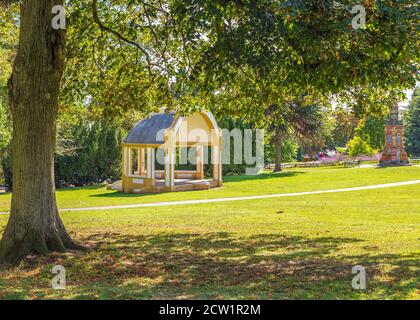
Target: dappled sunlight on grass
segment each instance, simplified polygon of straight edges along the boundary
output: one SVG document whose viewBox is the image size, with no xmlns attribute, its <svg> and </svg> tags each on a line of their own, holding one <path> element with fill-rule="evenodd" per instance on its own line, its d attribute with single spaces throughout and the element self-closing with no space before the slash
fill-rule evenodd
<svg viewBox="0 0 420 320">
<path fill-rule="evenodd" d="M 79 212 L 63 212 L 61 216 L 73 237 L 89 246 L 88 252 L 71 252 L 27 259 L 17 269 L 10 271 L 0 270 L 0 299 L 36 298 L 77 299 L 185 299 L 189 298 L 208 299 L 335 299 L 339 298 L 372 299 L 420 299 L 418 290 L 420 257 L 418 242 L 420 235 L 420 184 L 391 188 L 285 198 L 263 199 L 182 206 Z M 336 181 L 327 172 L 350 172 L 354 169 L 330 171 L 322 169 L 317 171 L 285 178 L 255 179 L 256 185 L 265 183 L 267 189 L 273 181 L 281 181 L 279 188 L 284 187 L 288 178 L 295 189 L 301 188 L 301 177 L 318 178 L 325 173 L 324 181 Z M 67 275 L 67 288 L 63 290 L 51 290 L 51 267 L 58 264 L 65 266 Z M 363 265 L 367 271 L 367 291 L 353 290 L 351 286 L 353 265 Z M 390 170 L 394 174 L 381 177 L 373 175 L 374 183 L 392 182 L 397 172 Z M 104 190 L 81 190 L 75 193 L 87 192 L 84 199 Z M 7 221 L 7 216 L 0 214 L 0 234 Z M 224 192 L 233 187 L 240 189 L 242 182 L 235 182 L 225 187 Z M 410 180 L 402 171 L 399 180 Z M 344 175 L 343 180 L 348 184 L 351 176 Z M 356 183 L 366 184 L 364 179 Z M 169 195 L 154 195 L 159 198 Z"/>
<path fill-rule="evenodd" d="M 17 272 L 1 277 L 10 284 L 19 283 L 32 286 L 30 297 L 99 298 L 143 299 L 148 298 L 269 298 L 283 299 L 298 298 L 353 298 L 363 295 L 352 290 L 350 283 L 352 277 L 351 268 L 355 261 L 365 266 L 369 272 L 369 287 L 374 288 L 378 285 L 385 296 L 400 298 L 415 289 L 415 283 L 412 278 L 417 256 L 413 255 L 387 255 L 375 254 L 368 256 L 337 256 L 333 254 L 342 243 L 355 243 L 363 241 L 355 238 L 320 237 L 311 239 L 280 234 L 261 234 L 248 238 L 224 232 L 219 233 L 195 234 L 178 233 L 159 235 L 130 235 L 118 233 L 104 233 L 85 236 L 82 240 L 91 247 L 88 253 L 72 253 L 27 261 Z M 48 272 L 55 263 L 67 266 L 67 279 L 68 287 L 65 291 L 59 292 L 48 289 Z M 6 296 L 3 288 L 0 297 L 5 298 L 27 297 L 27 292 L 14 285 L 7 288 Z"/>
</svg>

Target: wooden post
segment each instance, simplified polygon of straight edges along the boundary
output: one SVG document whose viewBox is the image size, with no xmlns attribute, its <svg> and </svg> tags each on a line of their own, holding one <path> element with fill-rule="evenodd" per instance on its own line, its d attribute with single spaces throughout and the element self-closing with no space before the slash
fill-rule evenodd
<svg viewBox="0 0 420 320">
<path fill-rule="evenodd" d="M 138 149 L 138 171 L 140 176 L 143 176 L 145 171 L 145 154 L 144 149 L 145 148 L 141 147 L 139 148 Z"/>
<path fill-rule="evenodd" d="M 155 148 L 151 148 L 150 154 L 151 160 L 150 158 L 151 166 L 151 174 L 150 172 L 151 179 L 153 179 L 152 185 L 154 185 L 155 173 L 155 156 L 156 152 Z"/>
<path fill-rule="evenodd" d="M 123 192 L 127 192 L 127 165 L 128 167 L 127 158 L 127 147 L 124 145 L 123 144 L 122 151 L 122 190 Z"/>
<path fill-rule="evenodd" d="M 168 130 L 167 134 L 165 138 L 165 189 L 170 191 L 174 191 L 175 183 L 174 185 L 175 175 L 175 152 L 174 139 L 172 130 Z"/>
<path fill-rule="evenodd" d="M 147 177 L 150 179 L 155 179 L 155 148 L 148 147 L 147 150 Z"/>
<path fill-rule="evenodd" d="M 214 180 L 218 182 L 220 174 L 219 173 L 219 158 L 218 156 L 219 152 L 219 148 L 217 145 L 213 145 L 215 146 L 212 146 L 212 155 L 213 173 L 213 180 Z"/>
<path fill-rule="evenodd" d="M 132 148 L 130 147 L 126 148 L 128 149 L 128 167 L 127 174 L 128 176 L 132 175 L 132 167 L 133 169 L 132 162 Z"/>
<path fill-rule="evenodd" d="M 144 177 L 146 170 L 146 152 L 144 146 L 142 149 L 142 174 Z"/>
<path fill-rule="evenodd" d="M 151 173 L 151 148 L 148 147 L 146 150 L 147 154 L 147 162 L 146 166 L 147 174 L 147 178 L 152 178 Z"/>
<path fill-rule="evenodd" d="M 216 182 L 217 180 L 217 185 L 220 186 L 222 185 L 222 158 L 221 154 L 222 150 L 221 145 L 222 147 L 222 136 L 221 138 L 222 131 L 220 130 L 214 129 L 216 130 L 211 130 L 213 131 L 212 148 L 212 152 L 213 174 L 213 178 Z"/>
<path fill-rule="evenodd" d="M 196 174 L 195 178 L 199 180 L 203 180 L 204 178 L 204 147 L 201 145 L 197 145 L 196 150 Z"/>
</svg>

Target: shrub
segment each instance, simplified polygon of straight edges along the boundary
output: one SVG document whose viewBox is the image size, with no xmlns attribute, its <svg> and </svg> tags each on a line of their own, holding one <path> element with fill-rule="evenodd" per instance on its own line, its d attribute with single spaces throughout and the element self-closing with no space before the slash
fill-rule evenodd
<svg viewBox="0 0 420 320">
<path fill-rule="evenodd" d="M 345 154 L 347 153 L 347 149 L 344 147 L 337 147 L 336 150 L 337 153 L 341 154 Z"/>
<path fill-rule="evenodd" d="M 66 128 L 67 132 L 61 132 L 61 136 L 69 136 L 71 141 L 61 147 L 62 151 L 56 155 L 55 163 L 56 179 L 57 187 L 78 186 L 101 183 L 106 180 L 118 180 L 121 176 L 121 142 L 125 134 L 121 129 L 119 124 L 110 124 L 104 121 L 80 123 L 76 126 Z"/>
<path fill-rule="evenodd" d="M 360 137 L 357 136 L 350 140 L 346 146 L 348 153 L 351 157 L 356 157 L 362 155 L 372 155 L 378 152 L 378 150 L 373 149 L 367 142 Z"/>
</svg>

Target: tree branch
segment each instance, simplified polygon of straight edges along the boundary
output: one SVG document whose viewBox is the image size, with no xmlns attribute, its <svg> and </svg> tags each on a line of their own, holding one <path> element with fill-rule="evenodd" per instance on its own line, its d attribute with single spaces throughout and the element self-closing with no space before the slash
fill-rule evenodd
<svg viewBox="0 0 420 320">
<path fill-rule="evenodd" d="M 97 6 L 97 0 L 92 0 L 92 8 L 93 18 L 95 22 L 99 27 L 102 30 L 108 32 L 112 34 L 124 42 L 134 46 L 135 47 L 141 51 L 144 55 L 146 59 L 148 67 L 149 74 L 152 75 L 151 66 L 153 65 L 151 61 L 150 56 L 146 49 L 145 49 L 138 43 L 134 41 L 127 38 L 120 33 L 107 26 L 104 25 L 100 19 L 98 15 Z"/>
</svg>

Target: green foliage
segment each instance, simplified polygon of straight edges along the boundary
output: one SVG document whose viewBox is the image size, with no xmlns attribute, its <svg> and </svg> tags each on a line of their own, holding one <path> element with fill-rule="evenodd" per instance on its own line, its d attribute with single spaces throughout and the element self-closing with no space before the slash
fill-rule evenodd
<svg viewBox="0 0 420 320">
<path fill-rule="evenodd" d="M 373 149 L 381 150 L 384 146 L 385 142 L 384 141 L 384 118 L 376 116 L 369 116 L 361 120 L 355 130 L 355 136 L 359 137 L 363 140 Z"/>
<path fill-rule="evenodd" d="M 220 114 L 216 114 L 216 119 L 218 123 L 220 128 L 224 129 L 228 129 L 230 131 L 234 129 L 244 130 L 246 129 L 250 129 L 253 127 L 248 123 L 241 119 L 235 119 L 222 113 L 218 113 Z M 245 174 L 246 169 L 247 165 L 245 163 L 239 164 L 234 164 L 234 143 L 233 138 L 231 138 L 230 149 L 230 164 L 224 164 L 222 170 L 223 170 L 222 174 L 225 176 L 232 175 L 240 175 Z M 211 176 L 211 169 L 212 171 L 211 165 L 205 165 L 205 172 L 207 176 Z M 255 138 L 255 135 L 252 137 Z M 211 156 L 211 154 L 208 155 Z"/>
<path fill-rule="evenodd" d="M 378 152 L 378 150 L 373 149 L 364 139 L 358 136 L 356 136 L 351 140 L 349 141 L 346 147 L 347 151 L 350 156 L 354 157 L 362 155 L 372 155 Z"/>
<path fill-rule="evenodd" d="M 12 172 L 11 168 L 12 164 L 12 154 L 11 145 L 10 143 L 7 147 L 2 150 L 2 155 L 0 159 L 0 185 L 4 185 L 8 191 L 12 189 Z"/>
<path fill-rule="evenodd" d="M 3 100 L 0 93 L 0 159 L 2 159 L 5 155 L 6 150 L 9 144 L 11 139 L 12 129 L 11 121 L 9 111 L 4 98 Z"/>
<path fill-rule="evenodd" d="M 405 114 L 404 120 L 406 127 L 405 136 L 405 140 L 406 146 L 408 153 L 414 156 L 420 156 L 420 89 L 418 86 L 414 91 L 412 99 L 408 108 Z"/>
<path fill-rule="evenodd" d="M 366 30 L 353 30 L 351 25 L 353 1 L 347 0 L 335 5 L 330 1 L 306 0 L 292 1 L 260 0 L 233 1 L 195 0 L 187 2 L 179 0 L 123 1 L 96 1 L 97 15 L 92 15 L 91 0 L 76 0 L 69 3 L 71 25 L 68 34 L 68 61 L 62 97 L 83 101 L 88 97 L 92 109 L 97 113 L 120 114 L 131 108 L 137 108 L 146 113 L 161 107 L 167 107 L 185 112 L 217 106 L 226 107 L 226 103 L 217 103 L 223 99 L 236 107 L 237 113 L 231 108 L 233 116 L 245 109 L 248 118 L 255 118 L 259 106 L 282 105 L 288 98 L 303 94 L 328 96 L 333 93 L 360 114 L 382 112 L 386 101 L 396 96 L 414 84 L 418 48 L 417 11 L 413 1 L 386 1 L 365 4 L 368 18 Z"/>
<path fill-rule="evenodd" d="M 18 29 L 16 26 L 17 8 L 16 4 L 11 6 L 0 9 L 0 94 L 0 185 L 5 184 L 9 189 L 11 186 L 11 152 L 12 124 L 8 103 L 7 81 L 12 71 L 12 63 L 17 43 L 18 35 Z"/>
<path fill-rule="evenodd" d="M 347 149 L 344 147 L 337 147 L 336 150 L 339 154 L 343 154 L 347 153 Z"/>
<path fill-rule="evenodd" d="M 123 116 L 131 109 L 139 110 L 143 115 L 158 111 L 162 108 L 178 109 L 176 105 L 173 78 L 182 72 L 183 56 L 180 52 L 180 38 L 174 33 L 175 21 L 165 7 L 168 1 L 153 0 L 145 2 L 133 1 L 107 1 L 75 0 L 68 3 L 69 26 L 67 36 L 67 63 L 61 95 L 61 101 L 66 105 L 77 103 L 86 105 L 93 116 L 104 115 L 108 117 Z M 91 9 L 94 2 L 96 10 Z M 172 59 L 172 65 L 167 61 Z"/>
<path fill-rule="evenodd" d="M 332 114 L 330 119 L 331 123 L 330 124 L 333 128 L 327 138 L 326 136 L 326 146 L 343 151 L 348 144 L 353 138 L 358 137 L 360 138 L 356 142 L 362 140 L 368 144 L 372 150 L 381 150 L 384 145 L 384 132 L 383 125 L 384 117 L 380 115 L 373 115 L 367 116 L 359 120 L 352 111 L 345 108 L 337 108 Z M 349 144 L 354 145 L 354 140 Z"/>
<path fill-rule="evenodd" d="M 11 188 L 11 148 L 12 128 L 12 124 L 10 114 L 8 107 L 6 103 L 5 92 L 4 88 L 0 88 L 0 185 L 4 185 L 9 188 Z"/>
<path fill-rule="evenodd" d="M 293 138 L 288 138 L 283 141 L 281 148 L 282 156 L 282 162 L 292 162 L 296 161 L 298 157 L 299 145 Z M 275 148 L 274 144 L 270 143 L 265 146 L 265 163 L 267 164 L 271 164 L 275 163 Z"/>
<path fill-rule="evenodd" d="M 348 104 L 353 106 L 358 114 L 369 112 L 379 112 L 384 109 L 384 101 L 401 93 L 403 87 L 411 87 L 415 81 L 415 73 L 419 50 L 417 22 L 417 8 L 413 1 L 384 1 L 365 4 L 368 18 L 365 30 L 353 30 L 350 25 L 353 16 L 350 12 L 354 1 L 342 1 L 337 5 L 331 1 L 306 0 L 296 1 L 277 1 L 273 0 L 251 1 L 212 1 L 212 5 L 206 1 L 196 0 L 186 4 L 182 1 L 175 2 L 183 7 L 181 18 L 194 30 L 201 27 L 212 43 L 212 47 L 208 49 L 201 65 L 206 77 L 225 84 L 229 93 L 237 94 L 237 82 L 248 82 L 247 91 L 256 86 L 260 89 L 260 100 L 265 98 L 268 105 L 272 104 L 266 90 L 269 85 L 295 95 L 296 90 L 312 93 L 317 92 L 321 94 L 335 93 Z M 244 99 L 248 104 L 252 99 Z"/>
<path fill-rule="evenodd" d="M 120 179 L 121 175 L 121 143 L 125 133 L 121 127 L 121 123 L 109 123 L 105 120 L 87 121 L 80 121 L 80 122 L 65 128 L 61 128 L 61 137 L 67 136 L 67 139 L 61 142 L 61 153 L 57 154 L 55 162 L 56 178 L 57 187 L 76 186 L 80 186 L 99 183 L 108 180 L 114 181 Z"/>
<path fill-rule="evenodd" d="M 333 128 L 330 135 L 326 137 L 326 145 L 331 148 L 343 148 L 354 136 L 355 129 L 357 125 L 357 119 L 352 111 L 346 108 L 342 108 L 338 107 L 332 113 L 330 121 L 333 123 L 331 125 Z"/>
<path fill-rule="evenodd" d="M 372 155 L 378 152 L 383 149 L 384 145 L 384 118 L 380 116 L 374 116 L 372 115 L 360 120 L 357 126 L 354 130 L 354 136 L 346 145 L 345 151 L 351 156 L 354 157 L 362 155 Z"/>
</svg>

